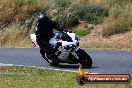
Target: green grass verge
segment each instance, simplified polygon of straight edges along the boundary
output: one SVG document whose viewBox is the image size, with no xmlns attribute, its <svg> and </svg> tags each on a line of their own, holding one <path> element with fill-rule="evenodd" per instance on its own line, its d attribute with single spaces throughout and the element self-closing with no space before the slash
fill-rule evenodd
<svg viewBox="0 0 132 88">
<path fill-rule="evenodd" d="M 77 74 L 75 73 L 59 71 L 50 70 L 46 69 L 38 68 L 18 66 L 11 66 L 9 67 L 0 67 L 0 88 L 132 88 L 132 83 L 128 84 L 87 84 L 83 86 L 80 86 L 78 83 L 77 85 L 76 78 Z"/>
<path fill-rule="evenodd" d="M 90 33 L 90 29 L 86 28 L 75 28 L 73 31 L 80 37 L 86 36 L 86 35 Z"/>
</svg>

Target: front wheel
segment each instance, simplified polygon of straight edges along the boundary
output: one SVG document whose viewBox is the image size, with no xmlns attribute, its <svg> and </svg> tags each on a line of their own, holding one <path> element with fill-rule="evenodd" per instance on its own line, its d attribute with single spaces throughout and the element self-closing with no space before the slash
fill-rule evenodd
<svg viewBox="0 0 132 88">
<path fill-rule="evenodd" d="M 91 68 L 92 67 L 92 63 L 93 63 L 91 58 L 84 50 L 80 49 L 76 51 L 76 55 L 77 54 L 79 58 L 79 62 L 82 66 L 84 68 Z"/>
</svg>

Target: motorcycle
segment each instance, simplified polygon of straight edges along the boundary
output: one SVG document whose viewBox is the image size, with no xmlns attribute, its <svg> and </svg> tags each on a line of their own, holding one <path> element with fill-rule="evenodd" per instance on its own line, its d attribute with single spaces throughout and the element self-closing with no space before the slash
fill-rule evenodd
<svg viewBox="0 0 132 88">
<path fill-rule="evenodd" d="M 49 40 L 49 43 L 54 47 L 54 51 L 53 54 L 55 59 L 48 58 L 44 52 L 40 50 L 40 52 L 42 56 L 50 65 L 54 66 L 58 66 L 60 62 L 61 63 L 77 64 L 79 63 L 83 66 L 81 67 L 90 68 L 92 67 L 92 63 L 93 63 L 91 58 L 84 50 L 79 47 L 79 38 L 75 33 L 71 32 L 64 33 L 60 32 L 56 32 L 55 34 L 54 32 L 54 36 Z M 33 43 L 37 46 L 36 37 L 36 35 L 35 34 L 31 34 L 30 36 Z"/>
</svg>

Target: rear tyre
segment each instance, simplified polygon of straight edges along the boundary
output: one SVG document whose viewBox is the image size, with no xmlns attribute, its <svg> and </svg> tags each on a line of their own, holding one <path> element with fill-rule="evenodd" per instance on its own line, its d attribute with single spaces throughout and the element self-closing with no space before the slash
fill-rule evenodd
<svg viewBox="0 0 132 88">
<path fill-rule="evenodd" d="M 41 49 L 40 51 L 41 55 L 50 65 L 55 66 L 55 67 L 59 65 L 59 63 L 55 57 L 50 57 L 49 59 L 47 55 L 46 57 L 45 54 Z"/>
<path fill-rule="evenodd" d="M 76 51 L 76 55 L 77 54 L 79 58 L 79 62 L 82 66 L 84 68 L 91 68 L 92 67 L 92 63 L 93 63 L 91 58 L 84 50 L 80 49 Z"/>
</svg>

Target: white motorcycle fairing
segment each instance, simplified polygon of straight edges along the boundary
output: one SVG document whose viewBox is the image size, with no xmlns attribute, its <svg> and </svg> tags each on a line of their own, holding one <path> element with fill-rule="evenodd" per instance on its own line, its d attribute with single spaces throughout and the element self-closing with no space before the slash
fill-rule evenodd
<svg viewBox="0 0 132 88">
<path fill-rule="evenodd" d="M 57 42 L 61 42 L 62 43 L 62 47 L 67 46 L 65 45 L 70 45 L 71 44 L 75 45 L 79 42 L 76 40 L 75 39 L 75 35 L 76 37 L 75 33 L 68 33 L 70 32 L 66 33 L 71 37 L 73 42 L 64 41 L 60 39 L 61 40 L 56 39 L 56 38 L 59 34 L 60 33 L 55 33 L 55 36 L 54 37 L 50 39 L 49 43 L 54 46 Z"/>
<path fill-rule="evenodd" d="M 61 53 L 58 57 L 59 59 L 64 60 L 68 60 L 69 54 L 71 53 L 77 58 L 78 58 L 76 54 L 75 55 L 75 50 L 76 52 L 79 48 L 78 43 L 79 45 L 79 39 L 77 38 L 76 40 L 76 36 L 77 37 L 75 33 L 71 33 L 67 32 L 68 35 L 72 38 L 72 42 L 64 41 L 61 39 L 57 39 L 57 36 L 62 34 L 59 32 L 55 32 L 57 33 L 53 33 L 55 34 L 54 37 L 49 40 L 49 43 L 53 46 L 55 47 L 57 43 L 61 43 L 62 45 L 62 46 L 58 48 L 59 52 L 61 52 Z M 30 35 L 32 42 L 36 45 L 34 46 L 38 46 L 36 41 L 36 37 L 35 33 Z M 69 50 L 71 49 L 67 50 L 64 48 L 68 46 L 72 47 L 74 44 L 75 48 L 71 51 Z"/>
</svg>

